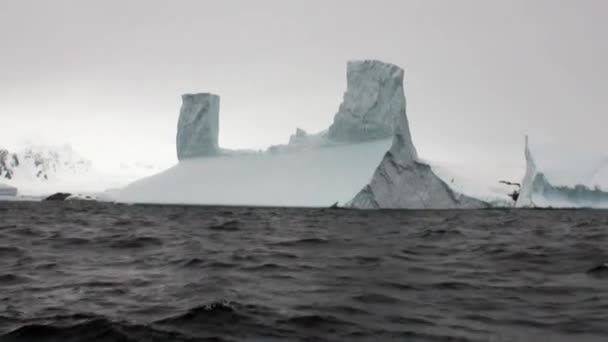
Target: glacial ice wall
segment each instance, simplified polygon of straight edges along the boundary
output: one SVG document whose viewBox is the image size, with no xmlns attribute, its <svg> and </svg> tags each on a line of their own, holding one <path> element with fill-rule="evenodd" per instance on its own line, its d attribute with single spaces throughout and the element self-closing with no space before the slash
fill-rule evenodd
<svg viewBox="0 0 608 342">
<path fill-rule="evenodd" d="M 526 136 L 525 147 L 526 172 L 522 182 L 520 195 L 516 205 L 520 207 L 537 207 L 574 208 L 578 207 L 601 208 L 608 208 L 608 193 L 606 186 L 608 182 L 608 174 L 603 170 L 608 169 L 606 155 L 584 151 L 573 152 L 563 147 L 558 148 L 554 146 L 550 149 L 557 154 L 551 157 L 551 153 L 540 153 L 540 163 Z"/>
<path fill-rule="evenodd" d="M 219 137 L 219 108 L 220 100 L 219 96 L 207 93 L 199 94 L 186 94 L 182 96 L 182 103 L 178 123 L 178 129 L 176 139 L 176 144 L 178 160 L 218 155 L 219 149 L 218 143 Z"/>
<path fill-rule="evenodd" d="M 350 61 L 347 65 L 347 89 L 342 103 L 327 134 L 332 141 L 357 142 L 396 137 L 402 141 L 403 150 L 401 152 L 411 159 L 417 159 L 417 154 L 411 139 L 406 113 L 406 100 L 403 87 L 404 83 L 404 70 L 395 65 L 373 60 L 366 60 L 362 61 Z"/>
</svg>

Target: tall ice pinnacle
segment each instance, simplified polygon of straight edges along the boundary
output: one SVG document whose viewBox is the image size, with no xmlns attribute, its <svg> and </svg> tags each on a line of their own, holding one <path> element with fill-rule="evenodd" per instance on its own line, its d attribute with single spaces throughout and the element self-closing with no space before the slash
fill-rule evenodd
<svg viewBox="0 0 608 342">
<path fill-rule="evenodd" d="M 400 152 L 400 157 L 409 160 L 417 160 L 417 154 L 412 141 L 406 114 L 406 100 L 403 87 L 404 79 L 404 70 L 395 65 L 374 60 L 366 60 L 362 61 L 349 61 L 347 67 L 347 89 L 342 103 L 327 134 L 332 140 L 347 142 L 361 142 L 394 137 L 404 148 Z"/>
<path fill-rule="evenodd" d="M 219 111 L 220 97 L 209 93 L 202 93 L 200 94 L 188 94 L 182 95 L 182 104 L 179 117 L 176 141 L 178 160 L 182 160 L 201 157 L 213 156 L 218 154 L 219 150 L 218 142 L 219 134 Z"/>
<path fill-rule="evenodd" d="M 369 61 L 348 62 L 348 88 L 339 111 L 329 132 L 330 137 L 335 140 L 356 141 L 363 141 L 393 136 L 392 145 L 375 171 L 370 182 L 347 204 L 351 207 L 365 209 L 392 208 L 422 209 L 439 208 L 449 209 L 456 208 L 483 208 L 488 205 L 482 201 L 455 192 L 441 179 L 434 173 L 430 166 L 418 160 L 417 152 L 411 137 L 406 110 L 406 104 L 403 86 L 404 76 L 403 69 L 391 64 Z"/>
</svg>

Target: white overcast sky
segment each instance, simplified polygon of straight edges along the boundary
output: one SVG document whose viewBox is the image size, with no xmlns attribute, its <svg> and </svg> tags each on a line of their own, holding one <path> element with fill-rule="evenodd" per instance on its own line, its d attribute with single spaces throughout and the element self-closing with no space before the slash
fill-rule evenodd
<svg viewBox="0 0 608 342">
<path fill-rule="evenodd" d="M 495 162 L 504 155 L 515 155 L 523 161 L 523 134 L 530 134 L 535 141 L 558 141 L 579 146 L 608 146 L 608 0 L 305 0 L 297 1 L 275 0 L 169 1 L 151 0 L 0 0 L 0 145 L 15 149 L 24 140 L 69 144 L 93 160 L 119 160 L 175 162 L 175 133 L 182 92 L 212 92 L 221 95 L 220 144 L 230 148 L 260 148 L 287 141 L 297 126 L 312 132 L 327 128 L 338 108 L 346 83 L 345 68 L 348 59 L 378 59 L 402 66 L 405 70 L 408 113 L 414 140 L 421 155 L 444 156 L 486 154 L 490 159 L 478 162 Z"/>
</svg>

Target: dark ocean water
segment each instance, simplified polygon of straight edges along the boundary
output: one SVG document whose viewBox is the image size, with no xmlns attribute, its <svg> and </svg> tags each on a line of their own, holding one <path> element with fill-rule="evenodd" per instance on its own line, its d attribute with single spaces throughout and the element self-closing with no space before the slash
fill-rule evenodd
<svg viewBox="0 0 608 342">
<path fill-rule="evenodd" d="M 471 211 L 357 211 L 318 209 L 152 206 L 130 206 L 89 203 L 0 203 L 0 341 L 438 341 L 608 341 L 608 264 L 608 211 L 503 210 Z"/>
</svg>

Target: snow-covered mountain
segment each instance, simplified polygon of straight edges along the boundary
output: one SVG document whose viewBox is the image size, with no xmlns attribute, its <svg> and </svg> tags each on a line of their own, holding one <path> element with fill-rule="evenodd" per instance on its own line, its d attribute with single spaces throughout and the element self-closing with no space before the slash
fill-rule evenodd
<svg viewBox="0 0 608 342">
<path fill-rule="evenodd" d="M 0 149 L 0 176 L 5 182 L 34 181 L 51 181 L 60 179 L 66 176 L 75 177 L 89 173 L 92 168 L 92 163 L 73 150 L 70 145 L 54 146 L 29 145 L 18 152 L 11 152 L 5 149 Z"/>
<path fill-rule="evenodd" d="M 116 163 L 116 167 L 98 167 L 89 159 L 83 156 L 69 145 L 45 145 L 28 143 L 16 151 L 11 151 L 0 148 L 0 183 L 17 188 L 19 195 L 30 196 L 45 196 L 57 192 L 85 193 L 90 194 L 103 192 L 108 189 L 121 187 L 136 179 L 158 172 L 159 168 L 153 165 L 140 162 L 130 162 Z"/>
</svg>

